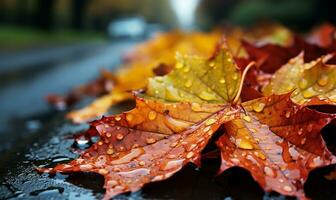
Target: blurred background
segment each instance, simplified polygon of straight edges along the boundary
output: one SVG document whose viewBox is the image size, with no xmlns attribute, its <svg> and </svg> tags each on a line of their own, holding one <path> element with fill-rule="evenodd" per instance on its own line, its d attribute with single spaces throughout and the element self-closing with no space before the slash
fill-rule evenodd
<svg viewBox="0 0 336 200">
<path fill-rule="evenodd" d="M 0 143 L 0 150 L 9 149 L 11 143 L 19 139 L 28 137 L 30 134 L 22 134 L 22 127 L 33 131 L 41 126 L 41 117 L 34 117 L 49 110 L 44 98 L 48 94 L 53 93 L 64 94 L 76 85 L 83 84 L 99 75 L 99 69 L 104 68 L 112 69 L 120 64 L 121 55 L 135 44 L 148 38 L 159 31 L 165 31 L 173 29 L 192 30 L 210 30 L 215 27 L 224 24 L 230 24 L 244 26 L 251 26 L 258 23 L 269 22 L 281 23 L 297 31 L 303 32 L 321 23 L 327 22 L 336 24 L 336 16 L 333 11 L 336 7 L 335 0 L 0 0 L 0 122 L 0 136 L 5 137 Z"/>
</svg>

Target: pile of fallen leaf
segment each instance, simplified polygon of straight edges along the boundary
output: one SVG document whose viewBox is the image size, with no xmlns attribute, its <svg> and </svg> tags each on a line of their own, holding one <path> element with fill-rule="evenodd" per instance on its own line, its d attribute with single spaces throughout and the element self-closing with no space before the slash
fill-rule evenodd
<svg viewBox="0 0 336 200">
<path fill-rule="evenodd" d="M 99 136 L 100 140 L 68 164 L 60 164 L 53 168 L 38 169 L 44 172 L 95 172 L 104 176 L 106 193 L 104 199 L 108 199 L 118 194 L 131 191 L 137 191 L 147 183 L 164 180 L 170 177 L 189 162 L 200 165 L 203 150 L 215 133 L 221 135 L 216 142 L 222 161 L 219 173 L 229 168 L 237 166 L 247 169 L 258 183 L 267 191 L 273 191 L 303 199 L 308 198 L 304 195 L 303 186 L 310 171 L 316 168 L 336 163 L 336 158 L 328 149 L 321 135 L 321 129 L 332 122 L 336 117 L 336 57 L 336 29 L 330 25 L 323 25 L 304 37 L 296 34 L 281 26 L 261 26 L 247 30 L 236 28 L 227 28 L 209 33 L 188 33 L 174 32 L 163 34 L 139 46 L 125 58 L 125 65 L 112 75 L 110 72 L 104 72 L 101 78 L 94 82 L 95 87 L 87 85 L 74 90 L 76 98 L 90 94 L 104 94 L 87 107 L 70 113 L 68 117 L 77 123 L 105 114 L 112 105 L 133 98 L 136 103 L 135 109 L 113 116 L 103 117 L 90 123 L 91 127 L 85 132 L 85 136 Z M 54 97 L 49 99 L 66 104 L 69 97 Z M 93 93 L 89 88 L 96 88 Z"/>
</svg>

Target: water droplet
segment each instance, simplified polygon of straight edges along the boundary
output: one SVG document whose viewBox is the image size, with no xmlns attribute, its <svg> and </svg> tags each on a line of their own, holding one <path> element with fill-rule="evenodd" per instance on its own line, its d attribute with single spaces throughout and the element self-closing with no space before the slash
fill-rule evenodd
<svg viewBox="0 0 336 200">
<path fill-rule="evenodd" d="M 185 83 L 185 87 L 189 88 L 190 87 L 192 86 L 192 80 L 188 79 Z"/>
<path fill-rule="evenodd" d="M 312 164 L 311 162 L 310 167 L 313 167 L 311 168 L 316 167 L 317 167 L 323 164 L 323 162 L 320 156 L 318 156 L 314 158 Z"/>
<path fill-rule="evenodd" d="M 152 144 L 156 142 L 156 139 L 154 138 L 147 138 L 146 141 L 147 144 Z"/>
<path fill-rule="evenodd" d="M 125 177 L 132 178 L 136 177 L 147 176 L 150 172 L 150 170 L 145 168 L 137 168 L 139 169 L 135 169 L 130 171 L 125 171 L 119 172 L 120 175 Z"/>
<path fill-rule="evenodd" d="M 302 144 L 300 145 L 304 145 L 306 142 L 306 138 L 303 138 L 300 143 Z"/>
<path fill-rule="evenodd" d="M 172 142 L 174 143 L 171 143 L 170 147 L 174 148 L 175 147 L 179 144 L 176 142 Z"/>
<path fill-rule="evenodd" d="M 175 67 L 177 68 L 175 69 L 179 69 L 183 67 L 184 65 L 181 63 L 177 63 Z"/>
<path fill-rule="evenodd" d="M 239 141 L 238 142 L 237 146 L 242 149 L 245 149 L 249 150 L 254 149 L 253 145 L 249 140 L 243 139 Z"/>
<path fill-rule="evenodd" d="M 196 144 L 192 144 L 188 146 L 187 151 L 191 151 L 192 150 L 196 147 L 198 146 Z"/>
<path fill-rule="evenodd" d="M 232 163 L 235 163 L 233 164 L 238 165 L 240 161 L 238 160 L 240 159 L 235 158 L 231 158 L 233 159 L 230 159 Z"/>
<path fill-rule="evenodd" d="M 203 90 L 199 95 L 199 97 L 203 99 L 203 100 L 207 100 L 207 101 L 211 100 L 215 100 L 216 98 L 217 97 L 213 94 Z"/>
<path fill-rule="evenodd" d="M 261 112 L 264 108 L 266 104 L 264 103 L 257 103 L 253 104 L 253 110 L 256 112 Z"/>
<path fill-rule="evenodd" d="M 224 84 L 226 82 L 224 78 L 221 78 L 219 82 L 222 84 Z"/>
<path fill-rule="evenodd" d="M 123 134 L 119 133 L 116 135 L 116 139 L 118 140 L 122 140 L 124 138 Z"/>
<path fill-rule="evenodd" d="M 39 198 L 43 198 L 44 199 L 51 196 L 58 194 L 62 194 L 64 192 L 64 188 L 60 187 L 56 187 L 50 186 L 52 187 L 49 187 L 45 189 L 36 190 L 29 193 L 32 196 L 39 196 Z M 21 196 L 19 195 L 18 196 L 14 196 L 18 198 Z"/>
<path fill-rule="evenodd" d="M 145 150 L 144 152 L 143 148 L 135 148 L 137 149 L 133 149 L 128 153 L 124 155 L 118 159 L 114 160 L 111 161 L 110 164 L 115 165 L 127 163 L 141 155 L 144 154 Z"/>
<path fill-rule="evenodd" d="M 305 79 L 301 79 L 299 82 L 299 86 L 301 89 L 305 89 L 308 85 L 308 81 Z"/>
<path fill-rule="evenodd" d="M 116 121 L 120 121 L 121 119 L 121 117 L 120 116 L 116 116 L 115 119 Z"/>
<path fill-rule="evenodd" d="M 157 114 L 155 111 L 150 111 L 148 114 L 148 119 L 150 120 L 154 120 L 156 118 Z"/>
<path fill-rule="evenodd" d="M 306 89 L 306 90 L 302 92 L 303 97 L 306 98 L 310 98 L 314 96 L 315 94 L 314 95 L 314 90 L 311 88 L 310 88 Z"/>
<path fill-rule="evenodd" d="M 145 164 L 145 162 L 144 161 L 140 161 L 139 164 L 140 166 L 144 166 Z"/>
<path fill-rule="evenodd" d="M 294 89 L 294 85 L 290 84 L 286 87 L 286 91 L 292 91 Z"/>
<path fill-rule="evenodd" d="M 108 174 L 109 172 L 105 169 L 99 169 L 98 173 L 104 175 Z"/>
<path fill-rule="evenodd" d="M 173 154 L 169 154 L 167 157 L 167 158 L 172 159 L 176 158 L 177 156 Z"/>
<path fill-rule="evenodd" d="M 237 75 L 236 73 L 232 75 L 232 79 L 235 80 L 239 79 L 238 78 L 238 73 Z"/>
<path fill-rule="evenodd" d="M 293 147 L 290 147 L 288 150 L 289 153 L 291 157 L 295 160 L 297 160 L 299 156 L 299 152 Z"/>
<path fill-rule="evenodd" d="M 198 103 L 191 103 L 191 109 L 196 112 L 203 110 L 201 109 L 201 105 Z"/>
<path fill-rule="evenodd" d="M 270 167 L 266 166 L 264 168 L 264 173 L 269 176 L 274 177 L 274 175 L 275 175 L 273 171 Z"/>
<path fill-rule="evenodd" d="M 129 114 L 126 114 L 126 118 L 128 122 L 129 120 L 129 122 L 133 120 L 133 115 L 131 113 L 127 113 Z"/>
<path fill-rule="evenodd" d="M 285 116 L 286 118 L 290 118 L 291 114 L 291 112 L 290 111 L 286 111 Z"/>
<path fill-rule="evenodd" d="M 290 186 L 286 185 L 284 187 L 283 185 L 283 190 L 287 192 L 291 192 L 293 190 Z"/>
<path fill-rule="evenodd" d="M 210 67 L 214 67 L 215 66 L 215 62 L 210 62 L 209 65 Z"/>
<path fill-rule="evenodd" d="M 328 76 L 324 74 L 318 79 L 318 82 L 317 80 L 318 85 L 323 86 L 327 85 L 328 81 Z"/>
<path fill-rule="evenodd" d="M 313 124 L 311 122 L 309 125 L 308 123 L 307 130 L 309 132 L 311 132 L 313 129 Z"/>
<path fill-rule="evenodd" d="M 246 115 L 244 115 L 243 118 L 245 121 L 250 122 L 251 122 L 251 117 L 250 117 Z"/>
<path fill-rule="evenodd" d="M 108 148 L 106 152 L 109 156 L 110 155 L 114 153 L 114 150 L 112 148 Z"/>
<path fill-rule="evenodd" d="M 264 160 L 266 159 L 266 156 L 261 152 L 255 151 L 257 152 L 254 152 L 255 155 L 261 159 Z"/>
<path fill-rule="evenodd" d="M 302 135 L 303 133 L 303 129 L 301 127 L 298 132 L 298 135 Z"/>
<path fill-rule="evenodd" d="M 163 175 L 160 175 L 153 177 L 152 182 L 159 181 L 163 180 L 164 178 L 164 176 Z"/>
<path fill-rule="evenodd" d="M 211 128 L 210 126 L 206 126 L 203 130 L 204 132 L 208 132 Z"/>
<path fill-rule="evenodd" d="M 118 183 L 118 182 L 114 180 L 109 180 L 107 183 L 108 187 L 113 187 L 119 184 Z"/>
<path fill-rule="evenodd" d="M 84 171 L 89 170 L 93 168 L 93 166 L 89 164 L 81 164 L 83 165 L 79 165 L 79 168 Z"/>
<path fill-rule="evenodd" d="M 208 126 L 214 124 L 217 120 L 213 118 L 209 118 L 211 119 L 206 120 L 205 124 Z"/>
<path fill-rule="evenodd" d="M 191 158 L 195 155 L 194 154 L 193 152 L 188 152 L 186 156 L 186 158 L 190 159 Z"/>
<path fill-rule="evenodd" d="M 177 160 L 172 160 L 164 162 L 160 167 L 161 170 L 170 170 L 172 169 L 181 168 L 183 163 L 184 159 L 181 159 Z"/>
</svg>

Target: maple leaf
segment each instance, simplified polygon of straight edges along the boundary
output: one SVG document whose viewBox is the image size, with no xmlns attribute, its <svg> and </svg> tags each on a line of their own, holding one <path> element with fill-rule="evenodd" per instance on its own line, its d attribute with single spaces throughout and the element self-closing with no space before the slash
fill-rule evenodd
<svg viewBox="0 0 336 200">
<path fill-rule="evenodd" d="M 249 170 L 257 182 L 267 191 L 273 190 L 286 195 L 296 196 L 301 199 L 305 198 L 303 192 L 303 185 L 310 171 L 315 168 L 335 163 L 335 157 L 328 151 L 324 142 L 320 134 L 320 129 L 330 122 L 332 118 L 329 114 L 323 114 L 295 104 L 290 99 L 290 94 L 280 95 L 281 96 L 274 95 L 243 103 L 242 105 L 245 111 L 240 119 L 236 119 L 224 124 L 226 134 L 222 135 L 217 142 L 218 145 L 221 149 L 221 154 L 222 162 L 220 172 L 234 166 L 239 166 Z"/>
<path fill-rule="evenodd" d="M 296 57 L 290 60 L 287 64 L 282 67 L 273 75 L 271 80 L 269 84 L 262 90 L 265 95 L 269 95 L 273 93 L 278 94 L 294 91 L 291 97 L 295 103 L 310 105 L 329 104 L 336 104 L 336 79 L 333 77 L 336 77 L 336 65 L 328 65 L 324 63 L 332 57 L 327 55 L 309 63 L 304 63 L 304 54 L 302 53 Z"/>
<path fill-rule="evenodd" d="M 240 96 L 243 86 L 243 80 L 253 63 L 249 64 L 243 72 L 237 67 L 229 50 L 223 46 L 209 59 L 193 56 L 177 55 L 175 68 L 167 75 L 149 78 L 146 93 L 136 94 L 136 106 L 133 110 L 114 116 L 106 117 L 91 123 L 91 127 L 88 131 L 90 135 L 99 134 L 100 140 L 86 151 L 77 159 L 67 164 L 59 164 L 55 168 L 39 169 L 44 172 L 67 172 L 80 171 L 101 173 L 105 178 L 106 193 L 104 198 L 108 199 L 120 193 L 139 190 L 144 184 L 161 180 L 167 179 L 189 162 L 199 164 L 201 152 L 217 129 L 222 125 L 226 128 L 226 133 L 217 141 L 222 153 L 222 170 L 232 166 L 228 162 L 227 158 L 238 156 L 241 147 L 248 154 L 266 158 L 260 161 L 263 167 L 269 167 L 272 172 L 277 175 L 272 179 L 268 177 L 271 173 L 268 169 L 264 172 L 256 169 L 257 164 L 242 160 L 243 166 L 250 170 L 254 178 L 267 190 L 278 191 L 283 194 L 295 195 L 300 198 L 304 198 L 302 186 L 308 172 L 313 168 L 336 162 L 334 158 L 326 148 L 319 133 L 320 129 L 332 120 L 336 116 L 329 114 L 324 114 L 302 107 L 291 102 L 288 95 L 275 95 L 241 103 Z M 276 145 L 283 140 L 291 144 L 282 148 L 284 155 L 279 155 L 272 152 L 261 152 L 268 150 L 264 145 L 268 142 L 270 149 L 279 149 Z M 286 170 L 290 171 L 281 191 L 275 181 L 285 178 Z M 292 148 L 297 151 L 296 163 L 290 164 L 290 156 L 286 152 L 293 153 Z M 286 165 L 282 166 L 275 161 L 284 161 Z M 241 152 L 240 158 L 244 159 L 244 152 Z M 279 159 L 272 162 L 271 158 Z M 305 166 L 312 163 L 316 165 Z M 298 175 L 297 171 L 304 173 Z M 316 124 L 311 123 L 317 120 Z"/>
<path fill-rule="evenodd" d="M 168 66 L 173 66 L 175 63 L 175 53 L 179 52 L 183 54 L 194 54 L 207 57 L 211 55 L 220 38 L 220 33 L 217 32 L 207 33 L 208 34 L 195 32 L 191 33 L 184 33 L 176 31 L 163 34 L 159 34 L 155 38 L 136 47 L 135 50 L 127 55 L 125 59 L 127 61 L 125 65 L 120 67 L 114 74 L 115 80 L 114 86 L 107 95 L 102 96 L 84 108 L 69 113 L 68 118 L 75 122 L 80 123 L 100 116 L 106 113 L 111 106 L 126 100 L 133 99 L 130 91 L 144 88 L 147 84 L 147 78 L 155 76 L 155 69 L 163 63 Z M 166 70 L 167 73 L 170 70 Z"/>
<path fill-rule="evenodd" d="M 336 40 L 334 40 L 326 46 L 319 46 L 315 44 L 310 43 L 298 36 L 294 36 L 292 44 L 288 46 L 284 46 L 275 44 L 266 44 L 258 46 L 246 41 L 243 41 L 242 44 L 244 48 L 249 56 L 248 61 L 255 61 L 259 65 L 259 69 L 267 73 L 273 73 L 286 63 L 292 58 L 296 56 L 301 52 L 305 52 L 304 57 L 304 62 L 309 62 L 329 53 L 334 53 L 336 50 Z M 332 59 L 328 62 L 335 63 L 336 59 Z"/>
</svg>

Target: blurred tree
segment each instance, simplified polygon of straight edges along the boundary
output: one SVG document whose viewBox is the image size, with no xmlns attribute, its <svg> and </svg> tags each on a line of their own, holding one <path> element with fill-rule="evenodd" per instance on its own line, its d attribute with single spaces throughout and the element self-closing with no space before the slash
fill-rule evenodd
<svg viewBox="0 0 336 200">
<path fill-rule="evenodd" d="M 85 18 L 85 14 L 86 10 L 89 0 L 72 0 L 71 11 L 71 25 L 73 29 L 79 30 L 83 29 L 84 25 Z"/>
<path fill-rule="evenodd" d="M 54 10 L 55 0 L 37 0 L 37 4 L 35 20 L 37 27 L 43 30 L 51 30 L 54 24 L 53 17 Z"/>
</svg>

